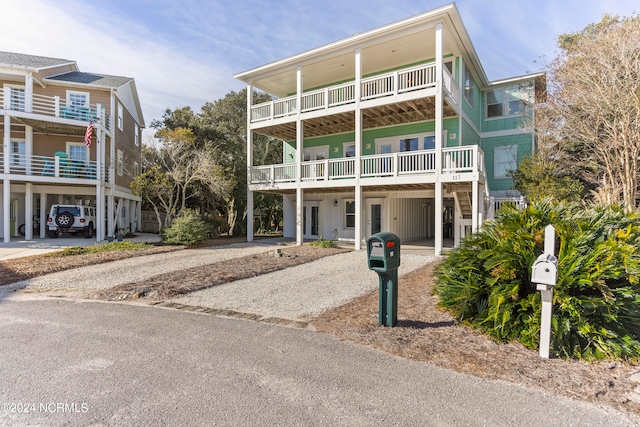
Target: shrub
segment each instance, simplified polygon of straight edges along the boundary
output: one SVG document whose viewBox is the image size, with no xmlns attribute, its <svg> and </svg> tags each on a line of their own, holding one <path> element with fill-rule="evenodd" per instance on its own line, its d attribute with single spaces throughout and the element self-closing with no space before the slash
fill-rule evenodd
<svg viewBox="0 0 640 427">
<path fill-rule="evenodd" d="M 198 214 L 190 210 L 186 210 L 173 220 L 171 226 L 163 230 L 162 237 L 164 243 L 180 245 L 193 245 L 201 242 L 205 240 L 209 237 L 210 227 L 203 222 Z"/>
<path fill-rule="evenodd" d="M 496 220 L 486 222 L 482 231 L 465 239 L 459 248 L 453 250 L 438 269 L 436 290 L 440 298 L 440 305 L 453 313 L 456 318 L 483 330 L 499 340 L 516 340 L 530 348 L 537 348 L 539 344 L 541 298 L 530 278 L 531 266 L 544 247 L 544 227 L 549 224 L 555 225 L 558 262 L 558 282 L 554 289 L 551 352 L 557 356 L 591 359 L 616 358 L 640 360 L 640 218 L 637 213 L 625 214 L 621 208 L 585 208 L 575 204 L 553 204 L 548 200 L 533 203 L 524 210 L 507 207 L 500 211 Z"/>
<path fill-rule="evenodd" d="M 321 237 L 323 236 L 320 236 L 318 240 L 309 243 L 310 246 L 312 246 L 324 248 L 337 248 L 337 247 L 336 243 L 332 240 L 326 239 L 326 240 Z"/>
</svg>

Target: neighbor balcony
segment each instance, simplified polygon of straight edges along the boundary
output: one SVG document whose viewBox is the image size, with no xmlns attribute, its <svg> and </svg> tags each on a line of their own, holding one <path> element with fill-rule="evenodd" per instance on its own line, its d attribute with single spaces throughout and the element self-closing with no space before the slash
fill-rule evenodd
<svg viewBox="0 0 640 427">
<path fill-rule="evenodd" d="M 416 97 L 425 96 L 425 93 L 417 92 L 435 88 L 437 83 L 436 63 L 429 63 L 422 65 L 364 78 L 360 82 L 360 97 L 359 101 L 364 102 L 388 98 L 397 99 L 408 93 L 404 98 L 411 98 L 410 92 L 415 92 Z M 341 107 L 343 111 L 345 106 L 356 103 L 356 83 L 354 81 L 304 93 L 300 96 L 300 114 L 309 113 L 324 110 L 329 114 Z M 289 117 L 298 114 L 297 96 L 296 95 L 268 102 L 255 105 L 251 107 L 251 123 L 260 123 Z M 443 68 L 443 90 L 453 104 L 458 104 L 460 91 L 459 86 L 447 68 Z"/>
<path fill-rule="evenodd" d="M 65 179 L 70 183 L 77 182 L 80 180 L 98 180 L 97 172 L 98 168 L 97 162 L 93 161 L 83 161 L 70 159 L 66 157 L 66 153 L 60 153 L 52 157 L 37 155 L 29 156 L 22 154 L 14 153 L 10 153 L 8 157 L 8 164 L 6 164 L 4 155 L 0 152 L 0 174 L 9 174 L 15 176 L 11 179 L 22 179 L 16 176 L 24 176 L 23 180 L 27 181 L 50 182 L 61 182 Z M 108 169 L 103 164 L 101 167 L 101 177 L 104 182 L 109 182 L 108 175 Z M 8 166 L 8 170 L 5 170 L 5 166 Z"/>
<path fill-rule="evenodd" d="M 110 130 L 110 120 L 104 105 L 98 104 L 91 104 L 86 107 L 68 104 L 66 99 L 56 96 L 49 96 L 34 93 L 30 95 L 23 92 L 18 92 L 6 86 L 4 90 L 0 90 L 0 108 L 20 113 L 25 113 L 26 118 L 38 119 L 32 115 L 79 121 L 78 126 L 86 126 L 91 119 L 93 118 L 95 124 L 100 125 L 106 130 Z"/>
<path fill-rule="evenodd" d="M 362 185 L 367 185 L 367 179 L 376 178 L 375 184 L 394 183 L 410 183 L 414 181 L 436 181 L 436 174 L 442 182 L 470 181 L 484 175 L 484 154 L 478 145 L 461 147 L 443 148 L 440 174 L 436 173 L 436 150 L 426 150 L 365 156 L 360 157 L 360 176 Z M 353 186 L 356 176 L 356 164 L 358 160 L 354 157 L 349 157 L 301 162 L 299 177 L 297 163 L 257 166 L 250 168 L 250 183 L 257 189 L 267 186 L 274 188 L 288 188 L 300 180 L 303 187 L 332 186 L 340 187 Z"/>
</svg>

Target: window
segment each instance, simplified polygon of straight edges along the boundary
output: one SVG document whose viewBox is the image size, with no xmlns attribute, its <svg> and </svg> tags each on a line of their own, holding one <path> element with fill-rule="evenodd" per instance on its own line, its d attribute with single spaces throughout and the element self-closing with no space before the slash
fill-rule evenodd
<svg viewBox="0 0 640 427">
<path fill-rule="evenodd" d="M 418 149 L 418 138 L 406 138 L 400 140 L 400 152 L 415 151 L 419 150 Z"/>
<path fill-rule="evenodd" d="M 430 150 L 435 149 L 435 135 L 431 136 L 425 136 L 424 139 L 424 149 L 426 150 Z"/>
<path fill-rule="evenodd" d="M 379 138 L 375 139 L 376 150 L 376 154 L 401 153 L 422 150 L 431 150 L 435 149 L 435 142 L 436 140 L 434 132 L 424 132 L 424 133 L 408 135 L 402 135 L 390 137 Z M 446 140 L 447 131 L 443 131 L 442 141 L 443 147 Z"/>
<path fill-rule="evenodd" d="M 10 96 L 8 106 L 9 110 L 18 111 L 25 112 L 25 91 L 24 87 L 20 87 L 10 86 Z"/>
<path fill-rule="evenodd" d="M 468 67 L 465 65 L 464 82 L 464 95 L 468 103 L 473 107 L 474 101 L 474 90 L 475 82 Z"/>
<path fill-rule="evenodd" d="M 344 157 L 355 157 L 355 144 L 351 143 L 344 143 Z"/>
<path fill-rule="evenodd" d="M 134 142 L 137 147 L 139 144 L 139 127 L 137 123 L 135 123 L 134 126 Z"/>
<path fill-rule="evenodd" d="M 486 104 L 485 117 L 490 118 L 503 117 L 523 114 L 526 105 L 530 100 L 532 96 L 531 85 L 523 85 L 496 89 L 486 92 Z"/>
<path fill-rule="evenodd" d="M 124 113 L 122 104 L 118 104 L 118 112 L 117 123 L 118 129 L 122 131 L 123 129 L 123 119 Z"/>
<path fill-rule="evenodd" d="M 123 176 L 123 153 L 121 150 L 117 150 L 117 172 L 118 176 Z"/>
<path fill-rule="evenodd" d="M 89 101 L 90 93 L 86 92 L 67 91 L 67 106 L 68 106 L 74 109 L 83 108 L 89 108 Z"/>
<path fill-rule="evenodd" d="M 67 153 L 70 159 L 82 163 L 84 163 L 87 159 L 88 150 L 84 143 L 67 142 Z"/>
<path fill-rule="evenodd" d="M 344 228 L 348 229 L 355 228 L 355 221 L 356 223 L 355 214 L 355 200 L 345 200 L 345 219 Z"/>
<path fill-rule="evenodd" d="M 133 171 L 133 176 L 135 177 L 139 175 L 139 166 L 138 162 L 134 162 Z"/>
<path fill-rule="evenodd" d="M 25 152 L 26 148 L 25 141 L 17 140 L 11 140 L 10 161 L 10 165 L 13 166 L 26 167 L 26 157 Z"/>
<path fill-rule="evenodd" d="M 511 146 L 494 147 L 494 178 L 507 178 L 507 172 L 510 170 L 515 170 L 517 167 L 517 145 L 509 145 Z"/>
</svg>

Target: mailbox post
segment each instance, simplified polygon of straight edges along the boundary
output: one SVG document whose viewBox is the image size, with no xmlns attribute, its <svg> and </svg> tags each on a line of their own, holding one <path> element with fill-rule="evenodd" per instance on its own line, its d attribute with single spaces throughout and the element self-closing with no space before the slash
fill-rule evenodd
<svg viewBox="0 0 640 427">
<path fill-rule="evenodd" d="M 397 323 L 398 276 L 398 268 L 400 265 L 400 239 L 395 234 L 388 232 L 383 232 L 372 235 L 367 241 L 367 251 L 368 265 L 369 269 L 378 273 L 379 279 L 379 325 L 394 327 Z"/>
<path fill-rule="evenodd" d="M 543 358 L 549 359 L 551 322 L 553 298 L 553 288 L 556 284 L 557 280 L 557 271 L 558 261 L 554 254 L 555 250 L 555 230 L 552 225 L 548 225 L 545 229 L 544 253 L 537 258 L 532 267 L 531 283 L 537 283 L 537 290 L 541 291 L 542 305 L 539 356 Z"/>
</svg>

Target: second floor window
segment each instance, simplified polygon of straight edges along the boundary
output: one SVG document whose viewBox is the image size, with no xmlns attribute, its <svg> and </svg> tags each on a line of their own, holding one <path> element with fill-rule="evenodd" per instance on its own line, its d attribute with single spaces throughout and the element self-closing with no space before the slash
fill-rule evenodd
<svg viewBox="0 0 640 427">
<path fill-rule="evenodd" d="M 68 143 L 67 153 L 70 159 L 77 162 L 84 163 L 87 158 L 87 147 L 82 143 L 72 143 Z"/>
<path fill-rule="evenodd" d="M 475 82 L 468 67 L 465 65 L 464 82 L 464 95 L 469 104 L 472 108 L 474 104 L 474 92 Z"/>
<path fill-rule="evenodd" d="M 118 129 L 122 131 L 123 129 L 123 127 L 124 113 L 122 104 L 118 104 L 117 112 L 118 110 L 117 123 Z"/>
<path fill-rule="evenodd" d="M 134 126 L 134 142 L 137 147 L 139 144 L 139 136 L 140 130 L 138 125 L 137 122 Z"/>
<path fill-rule="evenodd" d="M 18 87 L 10 87 L 9 109 L 16 111 L 20 111 L 25 112 L 25 89 Z"/>
<path fill-rule="evenodd" d="M 525 107 L 532 97 L 529 85 L 515 86 L 495 89 L 486 92 L 485 101 L 485 118 L 496 118 L 516 115 L 520 115 L 524 113 Z"/>
<path fill-rule="evenodd" d="M 15 166 L 24 167 L 26 164 L 26 160 L 25 153 L 26 148 L 25 141 L 15 141 L 11 141 L 10 165 Z"/>
</svg>

